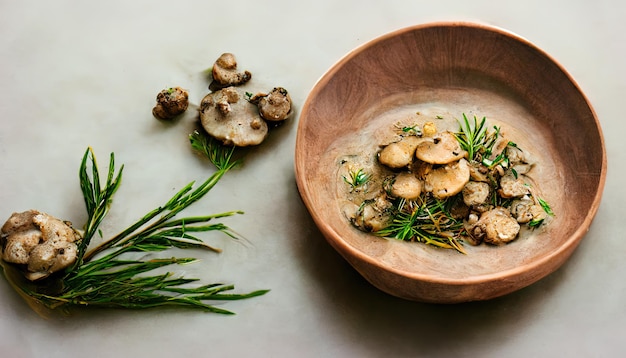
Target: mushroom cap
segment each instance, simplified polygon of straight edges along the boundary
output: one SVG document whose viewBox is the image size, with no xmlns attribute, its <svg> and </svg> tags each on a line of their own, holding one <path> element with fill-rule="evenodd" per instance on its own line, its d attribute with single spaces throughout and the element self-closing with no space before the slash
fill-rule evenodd
<svg viewBox="0 0 626 358">
<path fill-rule="evenodd" d="M 420 180 L 413 174 L 408 172 L 402 172 L 396 176 L 391 188 L 391 195 L 397 198 L 403 198 L 409 200 L 416 200 L 420 196 L 422 189 L 422 184 Z"/>
<path fill-rule="evenodd" d="M 378 158 L 380 163 L 391 168 L 397 169 L 406 167 L 412 163 L 414 154 L 417 147 L 423 140 L 415 136 L 406 136 L 397 142 L 391 143 L 383 148 L 379 153 Z"/>
<path fill-rule="evenodd" d="M 426 175 L 424 186 L 425 190 L 431 192 L 435 198 L 442 199 L 458 194 L 470 180 L 470 167 L 468 162 L 463 157 L 459 161 L 434 169 Z"/>
<path fill-rule="evenodd" d="M 266 137 L 268 133 L 268 128 L 267 124 L 259 115 L 256 106 L 239 98 L 241 97 L 235 88 L 229 87 L 206 95 L 202 100 L 200 106 L 200 116 L 201 124 L 208 134 L 226 145 L 232 145 L 240 147 L 256 145 L 260 144 Z"/>
<path fill-rule="evenodd" d="M 463 150 L 455 136 L 451 132 L 445 131 L 447 132 L 438 133 L 428 138 L 418 145 L 415 151 L 415 157 L 427 163 L 436 164 L 447 164 L 458 160 L 466 156 L 467 152 Z"/>
<path fill-rule="evenodd" d="M 261 96 L 258 100 L 258 104 L 257 104 L 261 117 L 266 120 L 274 122 L 282 121 L 288 118 L 291 113 L 292 107 L 292 102 L 287 90 L 281 87 L 276 87 L 267 95 Z"/>
<path fill-rule="evenodd" d="M 485 182 L 471 181 L 466 184 L 462 190 L 463 198 L 464 203 L 469 206 L 472 206 L 484 204 L 488 200 L 490 193 L 490 185 Z"/>
<path fill-rule="evenodd" d="M 231 86 L 240 85 L 247 82 L 251 79 L 252 75 L 249 71 L 237 72 L 237 64 L 235 56 L 231 53 L 223 53 L 215 62 L 212 69 L 212 75 L 214 80 L 223 86 Z"/>
<path fill-rule="evenodd" d="M 482 214 L 477 224 L 478 225 L 484 228 L 485 236 L 482 241 L 495 245 L 501 245 L 514 240 L 517 236 L 520 230 L 520 226 L 514 217 L 513 219 L 508 209 L 497 207 Z"/>
</svg>

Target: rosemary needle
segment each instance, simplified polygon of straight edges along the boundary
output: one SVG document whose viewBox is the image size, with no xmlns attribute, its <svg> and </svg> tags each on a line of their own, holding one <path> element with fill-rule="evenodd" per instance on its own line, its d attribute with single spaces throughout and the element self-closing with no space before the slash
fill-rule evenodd
<svg viewBox="0 0 626 358">
<path fill-rule="evenodd" d="M 163 205 L 149 212 L 135 223 L 117 235 L 89 251 L 90 242 L 109 210 L 115 193 L 121 184 L 123 164 L 116 173 L 114 153 L 110 155 L 109 166 L 105 182 L 101 183 L 100 172 L 92 149 L 88 148 L 82 158 L 79 173 L 80 184 L 88 216 L 82 240 L 79 244 L 76 262 L 62 274 L 39 282 L 30 282 L 15 273 L 16 267 L 3 264 L 5 275 L 13 286 L 27 299 L 30 306 L 40 311 L 42 307 L 49 310 L 60 308 L 66 310 L 74 306 L 104 307 L 138 309 L 161 307 L 175 307 L 188 308 L 224 314 L 233 314 L 233 312 L 212 305 L 209 301 L 245 299 L 265 294 L 269 290 L 259 290 L 242 294 L 224 293 L 234 289 L 233 285 L 219 283 L 207 284 L 195 287 L 191 285 L 199 280 L 194 278 L 174 277 L 170 272 L 153 275 L 148 274 L 154 270 L 174 264 L 186 264 L 194 262 L 196 258 L 157 258 L 133 259 L 125 254 L 159 252 L 173 248 L 186 249 L 206 249 L 218 252 L 221 250 L 209 246 L 195 235 L 199 232 L 219 231 L 236 240 L 237 236 L 227 225 L 215 221 L 222 218 L 243 213 L 239 210 L 210 215 L 179 218 L 174 217 L 207 194 L 229 170 L 242 162 L 233 158 L 234 149 L 226 147 L 195 132 L 190 137 L 192 148 L 199 151 L 211 161 L 217 169 L 211 176 L 195 188 L 193 182 L 185 186 Z"/>
</svg>

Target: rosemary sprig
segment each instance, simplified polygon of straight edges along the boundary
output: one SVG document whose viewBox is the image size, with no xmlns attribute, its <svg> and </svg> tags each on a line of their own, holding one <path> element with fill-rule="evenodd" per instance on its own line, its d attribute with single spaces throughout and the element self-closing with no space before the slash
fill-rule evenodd
<svg viewBox="0 0 626 358">
<path fill-rule="evenodd" d="M 479 124 L 476 116 L 473 117 L 473 124 L 470 123 L 464 112 L 463 115 L 463 122 L 460 122 L 460 132 L 456 134 L 456 136 L 463 150 L 467 151 L 469 160 L 474 160 L 476 155 L 484 146 L 487 130 L 486 117 L 483 117 Z"/>
<path fill-rule="evenodd" d="M 460 241 L 460 235 L 463 225 L 462 221 L 454 219 L 449 212 L 450 200 L 443 201 L 430 197 L 426 197 L 415 201 L 397 200 L 392 209 L 391 222 L 383 229 L 376 232 L 378 236 L 394 238 L 405 241 L 415 241 L 437 246 L 443 248 L 454 249 L 464 254 L 465 252 Z"/>
<path fill-rule="evenodd" d="M 366 173 L 362 168 L 355 170 L 350 170 L 348 176 L 349 177 L 343 176 L 344 182 L 348 184 L 351 190 L 354 190 L 367 184 L 371 178 L 371 174 Z"/>
<path fill-rule="evenodd" d="M 110 155 L 109 168 L 105 183 L 101 186 L 99 170 L 92 149 L 88 148 L 81 162 L 79 177 L 88 215 L 84 235 L 79 245 L 76 263 L 65 271 L 64 275 L 48 278 L 42 283 L 33 283 L 18 279 L 14 272 L 5 269 L 5 273 L 12 285 L 21 291 L 32 307 L 43 307 L 50 309 L 81 306 L 143 309 L 169 306 L 195 309 L 224 314 L 234 313 L 215 306 L 206 301 L 244 299 L 265 294 L 269 290 L 259 290 L 243 294 L 228 294 L 224 292 L 235 289 L 233 285 L 217 283 L 194 287 L 189 285 L 199 280 L 181 277 L 176 279 L 171 272 L 149 275 L 153 270 L 176 264 L 187 264 L 197 260 L 193 258 L 161 258 L 139 259 L 130 258 L 127 254 L 160 252 L 171 248 L 220 250 L 207 245 L 194 234 L 198 232 L 219 231 L 232 238 L 239 238 L 229 227 L 222 223 L 211 223 L 218 219 L 243 213 L 237 210 L 211 215 L 177 218 L 175 216 L 208 193 L 226 173 L 242 161 L 233 159 L 234 148 L 227 148 L 212 140 L 204 139 L 196 132 L 190 138 L 193 148 L 202 152 L 217 167 L 217 171 L 195 189 L 193 182 L 184 187 L 163 205 L 149 212 L 127 229 L 88 252 L 91 239 L 108 212 L 115 193 L 120 186 L 123 166 L 115 174 L 114 155 Z"/>
</svg>

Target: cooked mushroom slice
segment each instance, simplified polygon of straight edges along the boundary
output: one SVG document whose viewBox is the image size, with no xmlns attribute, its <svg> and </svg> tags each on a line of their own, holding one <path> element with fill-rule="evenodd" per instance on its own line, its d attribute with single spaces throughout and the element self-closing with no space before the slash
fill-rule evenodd
<svg viewBox="0 0 626 358">
<path fill-rule="evenodd" d="M 212 69 L 212 75 L 215 83 L 210 86 L 211 90 L 218 90 L 225 87 L 232 86 L 237 86 L 246 83 L 251 79 L 252 75 L 249 71 L 237 72 L 237 64 L 235 56 L 231 53 L 223 53 L 215 62 Z"/>
<path fill-rule="evenodd" d="M 480 163 L 474 161 L 470 163 L 470 172 L 471 180 L 475 181 L 484 182 L 488 182 L 492 180 L 490 175 L 489 174 L 489 169 Z"/>
<path fill-rule="evenodd" d="M 495 245 L 501 245 L 513 241 L 517 236 L 520 230 L 520 226 L 507 209 L 501 207 L 497 207 L 482 214 L 477 223 L 468 232 L 476 239 L 480 240 L 480 237 L 485 242 Z"/>
<path fill-rule="evenodd" d="M 433 164 L 447 164 L 458 160 L 466 156 L 467 153 L 463 150 L 455 136 L 450 132 L 446 131 L 434 135 L 418 145 L 415 152 L 415 156 L 422 161 Z"/>
<path fill-rule="evenodd" d="M 403 198 L 409 200 L 415 200 L 420 196 L 422 188 L 422 184 L 420 180 L 413 174 L 408 172 L 402 172 L 396 176 L 394 181 L 391 187 L 390 194 L 394 197 L 399 198 Z"/>
<path fill-rule="evenodd" d="M 537 221 L 543 220 L 546 218 L 546 214 L 542 207 L 534 203 L 534 201 L 527 197 L 522 197 L 524 198 L 514 200 L 511 204 L 509 208 L 513 217 L 515 217 L 516 221 L 521 224 L 529 223 L 534 220 Z"/>
<path fill-rule="evenodd" d="M 34 210 L 30 210 L 22 213 L 15 213 L 9 218 L 0 231 L 0 241 L 2 249 L 2 259 L 7 262 L 26 265 L 25 277 L 32 280 L 44 278 L 71 265 L 77 258 L 77 246 L 75 242 L 80 239 L 80 235 L 72 228 L 70 223 L 62 221 L 47 214 Z"/>
<path fill-rule="evenodd" d="M 374 199 L 364 201 L 360 206 L 353 203 L 349 203 L 343 206 L 342 210 L 346 216 L 354 226 L 362 230 L 370 232 L 376 232 L 388 226 L 390 218 L 389 209 L 393 204 L 386 200 L 384 196 L 378 196 Z"/>
<path fill-rule="evenodd" d="M 272 122 L 281 122 L 288 118 L 292 112 L 292 102 L 287 90 L 281 87 L 276 87 L 268 94 L 260 93 L 255 95 L 250 98 L 250 102 L 256 104 L 259 110 L 261 117 L 266 120 Z"/>
<path fill-rule="evenodd" d="M 526 185 L 522 178 L 517 176 L 518 175 L 511 171 L 507 171 L 504 176 L 500 180 L 500 187 L 498 190 L 499 195 L 504 198 L 512 198 L 521 197 L 529 193 L 529 189 Z"/>
<path fill-rule="evenodd" d="M 451 163 L 441 167 L 433 169 L 430 173 L 426 175 L 424 189 L 432 193 L 435 198 L 442 199 L 458 194 L 469 181 L 470 177 L 470 171 L 468 162 L 463 158 L 457 162 Z"/>
<path fill-rule="evenodd" d="M 209 94 L 204 97 L 199 106 L 201 123 L 207 133 L 224 144 L 242 147 L 260 144 L 266 137 L 268 132 L 267 123 L 259 116 L 256 107 L 245 100 L 241 100 L 239 92 L 233 87 L 229 87 Z"/>
<path fill-rule="evenodd" d="M 463 199 L 464 203 L 469 206 L 476 206 L 481 205 L 486 203 L 489 197 L 490 193 L 490 187 L 488 183 L 483 182 L 469 181 L 465 186 L 462 191 Z"/>
<path fill-rule="evenodd" d="M 187 110 L 189 103 L 187 91 L 179 87 L 174 87 L 172 88 L 165 89 L 158 93 L 156 99 L 157 103 L 153 109 L 152 112 L 155 117 L 166 120 L 171 119 L 181 114 Z"/>
<path fill-rule="evenodd" d="M 392 143 L 384 147 L 379 153 L 378 158 L 380 163 L 386 166 L 394 169 L 405 168 L 413 162 L 413 158 L 416 148 L 423 140 L 415 136 L 405 136 L 400 141 Z"/>
</svg>

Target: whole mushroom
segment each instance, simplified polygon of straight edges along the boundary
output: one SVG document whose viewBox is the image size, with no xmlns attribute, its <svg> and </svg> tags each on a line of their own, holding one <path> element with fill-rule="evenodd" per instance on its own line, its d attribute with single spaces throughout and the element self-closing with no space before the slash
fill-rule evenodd
<svg viewBox="0 0 626 358">
<path fill-rule="evenodd" d="M 260 144 L 266 137 L 269 129 L 267 124 L 259 115 L 256 106 L 243 99 L 235 87 L 228 87 L 208 94 L 202 100 L 199 107 L 201 124 L 209 135 L 227 145 L 231 145 L 240 147 L 256 145 Z"/>
<path fill-rule="evenodd" d="M 390 168 L 396 169 L 405 168 L 412 164 L 416 148 L 423 140 L 415 136 L 406 136 L 396 142 L 391 143 L 383 148 L 378 154 L 378 159 L 380 163 Z"/>
<path fill-rule="evenodd" d="M 213 83 L 209 87 L 212 91 L 231 86 L 238 86 L 247 82 L 251 79 L 252 75 L 248 70 L 241 72 L 237 70 L 237 62 L 233 53 L 223 53 L 215 62 L 212 68 Z"/>
<path fill-rule="evenodd" d="M 426 176 L 424 186 L 425 190 L 431 192 L 434 197 L 438 199 L 443 199 L 458 194 L 470 180 L 470 174 L 469 163 L 463 158 L 460 160 L 432 170 Z"/>
<path fill-rule="evenodd" d="M 181 114 L 187 110 L 189 103 L 187 91 L 179 87 L 170 87 L 159 92 L 156 98 L 157 103 L 152 112 L 155 117 L 165 120 L 171 119 Z"/>
<path fill-rule="evenodd" d="M 77 242 L 81 237 L 79 233 L 72 228 L 71 223 L 63 221 L 47 214 L 34 210 L 31 210 L 19 213 L 13 213 L 0 230 L 0 242 L 2 250 L 2 261 L 25 266 L 25 277 L 32 281 L 44 278 L 55 272 L 62 270 L 74 263 L 77 257 Z"/>
<path fill-rule="evenodd" d="M 258 108 L 260 116 L 264 119 L 271 122 L 281 122 L 288 118 L 292 112 L 292 102 L 287 90 L 281 87 L 276 87 L 268 94 L 259 93 L 250 98 L 250 102 L 256 104 Z"/>
<path fill-rule="evenodd" d="M 495 245 L 501 245 L 515 240 L 520 230 L 520 226 L 507 209 L 501 207 L 497 207 L 482 214 L 477 222 L 468 231 L 473 237 L 476 240 L 482 240 L 487 243 Z"/>
<path fill-rule="evenodd" d="M 447 164 L 458 160 L 466 156 L 467 152 L 462 149 L 454 134 L 446 131 L 446 132 L 437 133 L 420 143 L 415 150 L 415 157 L 427 163 L 434 164 Z"/>
</svg>

